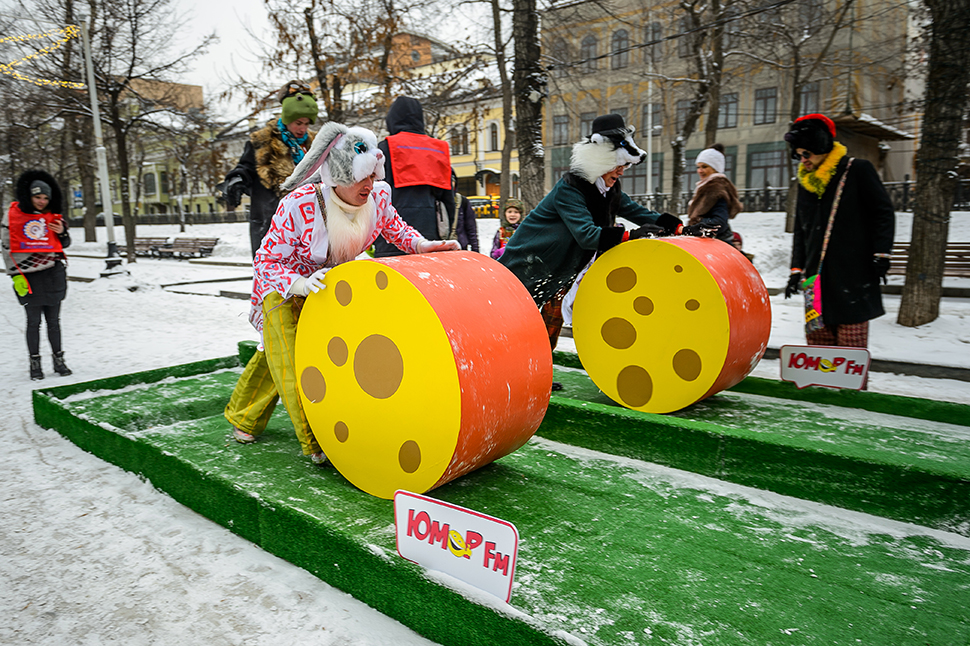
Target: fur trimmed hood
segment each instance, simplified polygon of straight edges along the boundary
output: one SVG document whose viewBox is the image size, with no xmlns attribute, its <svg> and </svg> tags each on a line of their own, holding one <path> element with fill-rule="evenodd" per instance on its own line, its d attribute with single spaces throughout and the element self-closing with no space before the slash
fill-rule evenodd
<svg viewBox="0 0 970 646">
<path fill-rule="evenodd" d="M 646 153 L 633 142 L 631 128 L 631 133 L 622 135 L 606 135 L 597 133 L 575 144 L 572 149 L 570 164 L 570 170 L 590 183 L 594 183 L 597 178 L 619 166 L 640 164 L 646 157 Z"/>
<path fill-rule="evenodd" d="M 313 182 L 316 175 L 325 186 L 350 186 L 375 173 L 377 180 L 384 180 L 384 155 L 378 147 L 376 135 L 370 130 L 359 127 L 349 127 L 336 122 L 328 122 L 321 127 L 309 151 L 282 185 L 281 189 L 286 192 L 308 182 Z"/>
<path fill-rule="evenodd" d="M 63 199 L 61 190 L 56 180 L 47 172 L 35 169 L 23 172 L 17 180 L 15 191 L 18 207 L 24 213 L 34 213 L 35 211 L 32 203 L 30 189 L 31 183 L 36 180 L 40 180 L 46 183 L 50 188 L 51 195 L 47 210 L 51 213 L 63 214 Z"/>
<path fill-rule="evenodd" d="M 698 185 L 693 197 L 688 206 L 688 225 L 694 225 L 701 221 L 714 207 L 719 199 L 724 199 L 727 204 L 729 214 L 729 218 L 733 218 L 743 210 L 743 205 L 739 200 L 736 188 L 730 180 L 723 174 L 717 173 L 710 176 L 707 181 Z"/>
<path fill-rule="evenodd" d="M 287 190 L 282 190 L 281 185 L 292 174 L 294 167 L 292 156 L 290 151 L 283 141 L 277 126 L 277 119 L 272 119 L 265 126 L 251 134 L 250 139 L 253 148 L 257 173 L 260 181 L 264 187 L 281 197 L 286 194 Z M 314 133 L 308 132 L 310 143 L 314 138 Z"/>
</svg>

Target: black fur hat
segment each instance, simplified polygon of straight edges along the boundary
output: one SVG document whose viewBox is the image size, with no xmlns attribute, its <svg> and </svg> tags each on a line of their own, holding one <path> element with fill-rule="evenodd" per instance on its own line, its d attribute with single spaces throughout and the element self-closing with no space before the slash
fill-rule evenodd
<svg viewBox="0 0 970 646">
<path fill-rule="evenodd" d="M 833 148 L 837 129 L 831 119 L 821 114 L 809 114 L 796 119 L 789 132 L 785 134 L 784 139 L 790 144 L 792 157 L 799 160 L 799 156 L 795 152 L 797 148 L 805 149 L 817 155 L 828 154 Z"/>
<path fill-rule="evenodd" d="M 63 214 L 63 200 L 61 191 L 57 182 L 49 173 L 41 170 L 28 170 L 21 174 L 16 183 L 16 198 L 20 209 L 25 213 L 32 213 L 34 209 L 31 199 L 31 185 L 38 180 L 46 184 L 50 192 L 48 196 L 50 200 L 47 208 L 49 212 Z"/>
</svg>

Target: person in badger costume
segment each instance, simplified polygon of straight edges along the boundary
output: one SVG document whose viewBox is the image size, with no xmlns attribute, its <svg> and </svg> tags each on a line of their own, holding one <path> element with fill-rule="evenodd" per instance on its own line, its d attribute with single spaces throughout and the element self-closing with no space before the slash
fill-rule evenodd
<svg viewBox="0 0 970 646">
<path fill-rule="evenodd" d="M 563 297 L 580 272 L 595 256 L 626 240 L 680 233 L 683 228 L 681 220 L 670 213 L 657 213 L 635 202 L 621 190 L 619 179 L 627 168 L 643 161 L 647 154 L 636 146 L 631 136 L 635 128 L 626 126 L 621 115 L 610 114 L 597 117 L 593 122 L 591 134 L 573 146 L 570 168 L 553 188 L 525 218 L 508 244 L 499 261 L 514 273 L 529 291 L 544 316 L 552 348 L 556 346 L 562 325 L 561 305 Z M 615 222 L 619 216 L 641 226 L 629 231 Z"/>
<path fill-rule="evenodd" d="M 404 222 L 390 202 L 390 188 L 384 181 L 384 157 L 373 131 L 332 122 L 321 127 L 309 151 L 280 189 L 291 192 L 283 197 L 255 257 L 250 320 L 261 334 L 263 348 L 256 353 L 243 371 L 224 414 L 233 427 L 234 438 L 241 443 L 253 442 L 263 432 L 277 402 L 282 397 L 303 451 L 318 465 L 327 460 L 313 436 L 300 401 L 295 365 L 295 341 L 297 325 L 306 295 L 324 288 L 324 274 L 335 266 L 355 259 L 381 236 L 406 253 L 425 253 L 459 249 L 457 241 L 429 241 Z"/>
</svg>

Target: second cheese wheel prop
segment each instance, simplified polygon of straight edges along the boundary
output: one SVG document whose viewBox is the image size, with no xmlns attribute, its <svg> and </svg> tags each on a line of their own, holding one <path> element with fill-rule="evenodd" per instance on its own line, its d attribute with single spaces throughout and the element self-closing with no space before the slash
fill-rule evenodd
<svg viewBox="0 0 970 646">
<path fill-rule="evenodd" d="M 518 449 L 536 432 L 548 406 L 552 377 L 552 361 L 543 320 L 527 291 L 508 269 L 486 256 L 469 252 L 445 252 L 348 262 L 329 271 L 325 278 L 326 289 L 307 297 L 297 329 L 296 360 L 303 405 L 314 436 L 337 470 L 355 486 L 373 495 L 390 500 L 398 488 L 421 494 Z"/>
<path fill-rule="evenodd" d="M 771 327 L 770 305 L 765 284 L 751 262 L 732 246 L 715 239 L 681 237 L 626 241 L 601 256 L 589 269 L 578 288 L 573 311 L 573 334 L 579 357 L 591 380 L 610 398 L 628 408 L 653 413 L 664 413 L 678 410 L 740 382 L 756 365 L 766 349 Z"/>
</svg>

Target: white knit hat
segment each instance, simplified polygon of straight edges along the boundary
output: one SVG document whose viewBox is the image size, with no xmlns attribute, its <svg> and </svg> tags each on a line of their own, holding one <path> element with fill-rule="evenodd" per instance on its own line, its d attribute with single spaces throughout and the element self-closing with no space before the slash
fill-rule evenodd
<svg viewBox="0 0 970 646">
<path fill-rule="evenodd" d="M 712 148 L 708 148 L 701 151 L 697 156 L 695 163 L 703 163 L 709 166 L 715 170 L 715 172 L 723 174 L 725 169 L 725 158 L 722 153 Z"/>
</svg>

